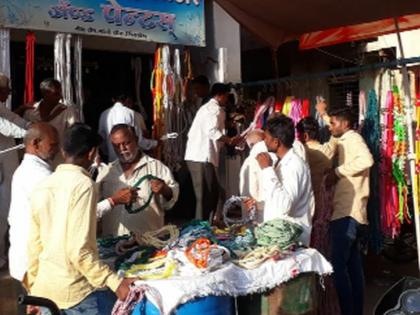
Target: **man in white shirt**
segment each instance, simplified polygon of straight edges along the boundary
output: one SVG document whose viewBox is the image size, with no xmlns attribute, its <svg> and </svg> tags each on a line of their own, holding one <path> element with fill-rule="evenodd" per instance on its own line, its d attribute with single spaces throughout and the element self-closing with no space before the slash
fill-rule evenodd
<svg viewBox="0 0 420 315">
<path fill-rule="evenodd" d="M 13 173 L 18 166 L 18 152 L 15 150 L 0 155 L 0 269 L 6 265 L 7 258 L 5 239 L 7 232 L 7 219 L 10 203 L 10 190 Z M 0 151 L 14 147 L 16 144 L 14 138 L 22 138 L 29 123 L 8 109 L 5 105 L 11 91 L 9 78 L 0 72 Z"/>
<path fill-rule="evenodd" d="M 99 174 L 97 180 L 103 197 L 109 196 L 116 190 L 120 188 L 127 187 L 137 190 L 137 199 L 132 204 L 126 207 L 122 205 L 116 205 L 113 211 L 104 214 L 102 221 L 102 231 L 103 235 L 122 235 L 131 232 L 142 233 L 161 228 L 164 224 L 164 211 L 173 207 L 178 198 L 179 192 L 179 187 L 168 167 L 161 162 L 143 153 L 138 144 L 138 138 L 133 127 L 125 124 L 119 124 L 112 127 L 110 138 L 119 159 L 109 164 L 107 171 Z"/>
<path fill-rule="evenodd" d="M 8 219 L 10 227 L 9 233 L 10 237 L 9 264 L 9 268 L 11 276 L 18 281 L 23 282 L 27 267 L 28 262 L 27 255 L 27 243 L 29 231 L 30 205 L 30 196 L 36 185 L 52 173 L 51 163 L 58 151 L 59 147 L 58 131 L 52 126 L 46 123 L 35 123 L 29 129 L 24 138 L 25 150 L 25 154 L 21 163 L 14 173 L 12 181 L 11 200 L 9 215 Z"/>
<path fill-rule="evenodd" d="M 223 144 L 234 146 L 243 140 L 241 137 L 237 136 L 231 138 L 224 135 L 225 129 L 225 112 L 223 108 L 227 105 L 230 90 L 227 85 L 220 83 L 215 83 L 212 88 L 210 101 L 200 107 L 194 119 L 188 134 L 188 139 L 186 147 L 185 159 L 192 178 L 196 200 L 196 209 L 195 218 L 201 220 L 209 220 L 211 212 L 216 213 L 219 198 L 220 188 L 217 176 L 217 169 L 219 165 L 219 155 L 220 149 Z"/>
<path fill-rule="evenodd" d="M 310 171 L 308 165 L 293 150 L 293 143 L 295 139 L 295 128 L 292 120 L 284 115 L 279 115 L 268 120 L 265 132 L 265 141 L 268 151 L 276 154 L 278 160 L 274 165 L 269 153 L 261 153 L 257 155 L 257 160 L 262 170 L 262 181 L 264 200 L 264 221 L 271 220 L 277 218 L 283 218 L 294 222 L 298 224 L 303 228 L 303 232 L 299 240 L 304 244 L 309 245 L 312 226 L 312 216 L 314 212 L 314 197 L 311 182 Z"/>
<path fill-rule="evenodd" d="M 124 104 L 130 99 L 124 94 L 114 97 L 113 101 L 115 102 L 113 106 L 103 112 L 100 117 L 99 124 L 99 133 L 104 140 L 102 148 L 103 153 L 108 157 L 108 161 L 112 162 L 117 159 L 117 155 L 114 149 L 109 136 L 113 127 L 118 124 L 125 124 L 134 127 L 135 131 L 138 136 L 140 148 L 145 151 L 148 151 L 154 148 L 158 145 L 158 141 L 144 138 L 143 136 L 142 127 L 144 124 L 141 114 L 131 109 Z"/>
<path fill-rule="evenodd" d="M 40 91 L 43 99 L 33 104 L 26 104 L 23 108 L 24 111 L 23 116 L 26 120 L 34 123 L 37 122 L 47 122 L 56 128 L 59 134 L 60 143 L 63 142 L 65 131 L 75 123 L 80 121 L 80 114 L 74 106 L 67 106 L 61 103 L 62 93 L 61 83 L 55 79 L 49 78 L 42 81 L 40 85 Z M 60 152 L 55 158 L 52 165 L 54 168 L 65 160 L 64 159 Z"/>
<path fill-rule="evenodd" d="M 58 151 L 59 145 L 59 138 L 57 129 L 47 123 L 34 123 L 30 128 L 26 134 L 24 139 L 25 149 L 25 154 L 21 163 L 14 173 L 12 181 L 11 198 L 11 202 L 8 220 L 10 226 L 9 235 L 10 239 L 9 262 L 9 270 L 12 277 L 20 282 L 24 282 L 24 276 L 27 270 L 27 253 L 30 212 L 30 198 L 32 191 L 38 184 L 52 173 L 51 165 L 54 158 Z M 129 203 L 133 199 L 134 193 L 128 188 L 123 188 L 114 193 L 110 198 L 106 199 L 99 203 L 97 213 L 99 218 L 104 211 L 109 211 L 113 208 L 108 204 L 120 204 Z"/>
</svg>

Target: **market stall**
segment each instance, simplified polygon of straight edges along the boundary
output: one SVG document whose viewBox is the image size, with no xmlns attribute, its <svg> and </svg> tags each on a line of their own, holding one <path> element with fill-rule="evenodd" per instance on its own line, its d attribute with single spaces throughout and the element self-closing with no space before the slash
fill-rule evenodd
<svg viewBox="0 0 420 315">
<path fill-rule="evenodd" d="M 133 314 L 172 314 L 177 308 L 177 314 L 189 314 L 183 309 L 190 307 L 190 301 L 201 302 L 195 308 L 209 307 L 209 303 L 217 302 L 213 307 L 210 314 L 233 314 L 233 299 L 227 298 L 266 292 L 302 275 L 315 274 L 322 278 L 332 273 L 332 267 L 316 249 L 300 247 L 298 239 L 302 231 L 299 226 L 284 220 L 278 219 L 259 225 L 251 224 L 235 225 L 222 229 L 210 226 L 207 221 L 192 221 L 179 229 L 171 224 L 159 230 L 131 237 L 107 238 L 98 241 L 101 257 L 115 268 L 119 274 L 126 277 L 139 278 L 131 295 L 125 302 L 118 302 L 114 309 L 114 314 L 129 314 L 130 311 L 135 310 Z M 140 313 L 139 309 L 146 307 L 146 313 Z M 308 290 L 310 296 L 315 293 Z M 220 308 L 220 302 L 225 306 Z"/>
</svg>

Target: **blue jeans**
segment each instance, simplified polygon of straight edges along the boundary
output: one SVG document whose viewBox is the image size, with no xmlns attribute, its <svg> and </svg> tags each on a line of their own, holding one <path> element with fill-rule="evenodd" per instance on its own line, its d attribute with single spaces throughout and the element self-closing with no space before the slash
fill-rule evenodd
<svg viewBox="0 0 420 315">
<path fill-rule="evenodd" d="M 110 315 L 112 311 L 114 305 L 116 301 L 116 296 L 109 288 L 104 290 L 99 290 L 95 291 L 89 295 L 77 305 L 73 307 L 68 309 L 62 310 L 62 315 L 78 315 L 82 314 L 97 315 Z"/>
<path fill-rule="evenodd" d="M 366 226 L 359 223 L 354 219 L 350 217 L 347 217 L 336 220 L 330 222 L 330 229 L 332 246 L 331 251 L 331 258 L 334 271 L 333 276 L 341 310 L 342 315 L 363 315 L 364 293 L 364 277 L 361 253 L 362 244 L 366 236 Z"/>
</svg>

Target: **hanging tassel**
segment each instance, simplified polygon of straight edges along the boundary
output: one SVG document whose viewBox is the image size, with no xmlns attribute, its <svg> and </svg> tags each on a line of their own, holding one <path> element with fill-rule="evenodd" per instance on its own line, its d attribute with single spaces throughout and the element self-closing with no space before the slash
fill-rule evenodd
<svg viewBox="0 0 420 315">
<path fill-rule="evenodd" d="M 10 79 L 11 79 L 10 72 L 10 29 L 0 28 L 0 73 L 2 73 L 8 77 Z M 11 109 L 11 97 L 10 95 L 8 99 L 6 102 L 6 107 L 10 109 Z"/>
<path fill-rule="evenodd" d="M 71 79 L 72 75 L 71 66 L 71 43 L 72 35 L 70 34 L 66 34 L 65 37 L 65 61 L 64 66 L 65 64 L 64 73 L 64 79 L 62 83 L 63 89 L 63 96 L 65 105 L 70 106 L 74 104 L 73 95 L 72 83 Z"/>
<path fill-rule="evenodd" d="M 34 32 L 27 32 L 26 37 L 26 54 L 25 77 L 25 83 L 24 100 L 24 104 L 34 103 L 34 58 L 35 40 L 36 40 Z"/>
<path fill-rule="evenodd" d="M 380 208 L 380 196 L 377 188 L 380 186 L 379 177 L 379 163 L 381 162 L 380 143 L 380 121 L 378 104 L 376 94 L 374 90 L 370 90 L 368 96 L 368 103 L 363 114 L 363 121 L 361 133 L 373 157 L 375 163 L 370 170 L 370 193 L 367 207 L 369 226 L 369 240 L 371 248 L 377 253 L 381 251 L 383 244 L 383 236 L 381 226 L 381 218 L 379 210 Z"/>
<path fill-rule="evenodd" d="M 82 72 L 82 40 L 81 36 L 76 36 L 74 46 L 74 64 L 75 70 L 74 81 L 76 101 L 76 105 L 78 108 L 80 117 L 80 121 L 84 121 L 83 116 L 83 111 L 84 99 L 83 95 Z"/>
</svg>

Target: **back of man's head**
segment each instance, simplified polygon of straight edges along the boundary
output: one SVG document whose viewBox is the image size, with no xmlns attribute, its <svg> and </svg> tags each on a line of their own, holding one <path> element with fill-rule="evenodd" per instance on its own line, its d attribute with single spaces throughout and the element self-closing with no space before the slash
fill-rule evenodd
<svg viewBox="0 0 420 315">
<path fill-rule="evenodd" d="M 294 124 L 292 119 L 282 114 L 278 114 L 276 115 L 272 115 L 267 122 L 266 129 L 272 137 L 277 139 L 286 147 L 291 149 L 295 140 L 295 131 Z"/>
<path fill-rule="evenodd" d="M 41 94 L 46 94 L 44 93 L 50 92 L 54 90 L 58 90 L 61 89 L 61 85 L 60 81 L 57 80 L 52 78 L 46 78 L 48 79 L 44 79 L 40 84 L 40 88 Z"/>
<path fill-rule="evenodd" d="M 88 125 L 81 123 L 76 123 L 67 129 L 64 136 L 63 149 L 64 153 L 69 157 L 76 158 L 82 158 L 94 148 L 98 147 L 101 142 L 101 137 L 92 129 Z"/>
<path fill-rule="evenodd" d="M 260 129 L 256 129 L 249 132 L 249 133 L 246 137 L 246 141 L 249 147 L 251 148 L 257 143 L 264 140 L 264 131 Z"/>
<path fill-rule="evenodd" d="M 53 126 L 45 122 L 39 122 L 31 125 L 24 136 L 25 152 L 36 156 L 40 158 L 45 161 L 51 162 L 55 157 L 58 152 L 59 148 L 59 137 L 57 129 Z"/>
<path fill-rule="evenodd" d="M 219 83 L 214 83 L 211 90 L 211 97 L 220 96 L 220 95 L 229 94 L 230 90 L 229 86 L 227 84 Z"/>
<path fill-rule="evenodd" d="M 306 133 L 309 139 L 307 140 L 319 140 L 319 126 L 318 122 L 315 118 L 311 117 L 306 117 L 299 121 L 300 122 L 296 125 L 296 129 L 301 137 L 300 139 L 302 140 L 302 136 Z"/>
</svg>

